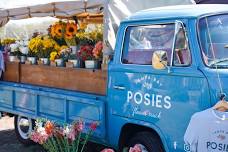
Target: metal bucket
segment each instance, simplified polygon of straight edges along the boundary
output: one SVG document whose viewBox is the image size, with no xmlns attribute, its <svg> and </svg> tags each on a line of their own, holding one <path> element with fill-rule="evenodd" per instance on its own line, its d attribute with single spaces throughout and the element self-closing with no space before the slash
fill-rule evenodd
<svg viewBox="0 0 228 152">
<path fill-rule="evenodd" d="M 8 59 L 9 59 L 10 62 L 13 62 L 17 60 L 18 59 L 17 56 L 14 56 L 10 55 Z"/>
<path fill-rule="evenodd" d="M 26 56 L 20 56 L 20 63 L 25 63 L 26 61 Z"/>
<path fill-rule="evenodd" d="M 92 60 L 86 60 L 85 63 L 85 68 L 92 69 L 97 69 L 98 67 L 98 61 Z"/>
<path fill-rule="evenodd" d="M 34 65 L 35 64 L 37 64 L 37 58 L 35 57 L 28 57 L 27 59 L 30 63 Z"/>
<path fill-rule="evenodd" d="M 56 65 L 59 67 L 64 67 L 64 63 L 63 59 L 55 59 Z"/>
<path fill-rule="evenodd" d="M 49 65 L 50 63 L 50 62 L 49 58 L 40 58 L 40 59 L 44 65 Z"/>
</svg>

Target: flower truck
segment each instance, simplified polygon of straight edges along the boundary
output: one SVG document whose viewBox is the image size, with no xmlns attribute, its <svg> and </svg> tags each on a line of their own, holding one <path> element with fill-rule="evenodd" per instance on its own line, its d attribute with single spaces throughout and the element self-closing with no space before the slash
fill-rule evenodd
<svg viewBox="0 0 228 152">
<path fill-rule="evenodd" d="M 0 111 L 13 114 L 15 118 L 15 131 L 20 141 L 25 144 L 30 142 L 29 135 L 33 128 L 35 118 L 45 118 L 63 123 L 69 123 L 75 120 L 83 120 L 87 126 L 92 122 L 99 122 L 98 126 L 90 140 L 97 143 L 108 146 L 120 151 L 125 147 L 131 147 L 137 144 L 145 151 L 152 152 L 178 152 L 189 151 L 189 146 L 184 144 L 184 135 L 192 115 L 196 112 L 212 107 L 219 99 L 221 92 L 227 93 L 228 73 L 228 55 L 227 51 L 228 37 L 228 9 L 226 5 L 179 5 L 154 8 L 137 12 L 123 20 L 118 27 L 115 47 L 106 69 L 104 65 L 101 69 L 90 69 L 70 67 L 61 67 L 42 65 L 22 64 L 18 62 L 5 62 L 6 69 L 0 82 Z M 96 8 L 94 4 L 87 1 L 87 8 Z M 58 3 L 55 5 L 51 4 L 52 8 L 62 8 Z M 31 8 L 29 16 L 33 16 L 36 12 Z M 55 10 L 55 16 L 61 15 L 61 11 Z M 113 46 L 104 40 L 106 46 Z M 8 11 L 8 15 L 13 12 Z M 111 52 L 106 51 L 106 55 Z"/>
</svg>

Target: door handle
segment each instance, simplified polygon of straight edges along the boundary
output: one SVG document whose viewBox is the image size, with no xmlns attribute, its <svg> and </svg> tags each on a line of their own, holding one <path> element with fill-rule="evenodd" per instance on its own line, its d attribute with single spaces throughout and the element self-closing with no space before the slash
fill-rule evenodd
<svg viewBox="0 0 228 152">
<path fill-rule="evenodd" d="M 121 90 L 125 90 L 126 88 L 122 86 L 115 86 L 117 85 L 113 86 L 114 89 Z"/>
</svg>

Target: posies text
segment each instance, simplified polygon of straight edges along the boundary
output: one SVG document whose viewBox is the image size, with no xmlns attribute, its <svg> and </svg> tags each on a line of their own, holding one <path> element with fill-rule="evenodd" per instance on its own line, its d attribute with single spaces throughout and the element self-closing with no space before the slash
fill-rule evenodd
<svg viewBox="0 0 228 152">
<path fill-rule="evenodd" d="M 146 106 L 150 106 L 158 108 L 161 108 L 170 109 L 171 107 L 172 106 L 170 100 L 171 102 L 171 97 L 169 96 L 165 96 L 157 94 L 153 94 L 137 92 L 128 91 L 127 94 L 127 102 L 134 102 L 139 105 L 142 104 L 144 104 Z"/>
</svg>

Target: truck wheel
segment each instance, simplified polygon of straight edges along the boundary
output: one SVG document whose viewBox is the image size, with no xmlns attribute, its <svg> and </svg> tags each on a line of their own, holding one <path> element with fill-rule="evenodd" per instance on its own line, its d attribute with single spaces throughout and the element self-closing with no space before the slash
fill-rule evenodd
<svg viewBox="0 0 228 152">
<path fill-rule="evenodd" d="M 159 137 L 157 137 L 153 134 L 149 132 L 140 132 L 138 133 L 130 139 L 129 143 L 126 145 L 129 147 L 133 147 L 137 144 L 139 145 L 143 152 L 164 152 L 163 147 L 162 149 L 162 144 L 158 138 Z"/>
<path fill-rule="evenodd" d="M 33 121 L 31 118 L 24 117 L 19 115 L 15 115 L 14 119 L 14 123 L 15 131 L 17 138 L 21 143 L 25 145 L 30 145 L 35 143 L 29 138 L 29 137 L 35 125 L 34 119 Z"/>
</svg>

